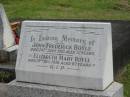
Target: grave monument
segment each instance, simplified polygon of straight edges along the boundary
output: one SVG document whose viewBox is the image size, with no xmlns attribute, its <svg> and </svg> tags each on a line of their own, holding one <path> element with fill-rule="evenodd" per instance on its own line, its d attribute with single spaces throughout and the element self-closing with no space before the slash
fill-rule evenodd
<svg viewBox="0 0 130 97">
<path fill-rule="evenodd" d="M 123 97 L 123 88 L 121 84 L 114 82 L 113 77 L 113 71 L 112 48 L 111 27 L 111 23 L 89 22 L 79 22 L 57 21 L 24 21 L 22 24 L 21 36 L 20 41 L 17 60 L 16 67 L 16 80 L 15 80 L 8 84 L 8 93 L 9 97 Z"/>
<path fill-rule="evenodd" d="M 6 15 L 4 8 L 2 4 L 0 4 L 0 65 L 4 63 L 4 64 L 9 63 L 10 60 L 11 62 L 11 58 L 9 57 L 13 57 L 11 56 L 14 55 L 14 52 L 11 51 L 14 51 L 16 49 L 14 36 L 10 26 L 10 24 Z M 14 58 L 12 58 L 12 59 L 16 59 Z"/>
<path fill-rule="evenodd" d="M 10 25 L 7 17 L 3 6 L 4 5 L 0 4 L 0 49 L 5 49 L 15 45 L 15 41 L 14 38 Z"/>
</svg>

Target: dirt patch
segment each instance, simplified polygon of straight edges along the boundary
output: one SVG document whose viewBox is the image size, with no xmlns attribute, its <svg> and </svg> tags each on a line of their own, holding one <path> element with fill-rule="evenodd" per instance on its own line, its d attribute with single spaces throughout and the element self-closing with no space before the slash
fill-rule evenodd
<svg viewBox="0 0 130 97">
<path fill-rule="evenodd" d="M 130 11 L 130 5 L 128 0 L 121 0 L 116 4 L 115 5 L 113 8 L 113 9 L 117 10 Z"/>
</svg>

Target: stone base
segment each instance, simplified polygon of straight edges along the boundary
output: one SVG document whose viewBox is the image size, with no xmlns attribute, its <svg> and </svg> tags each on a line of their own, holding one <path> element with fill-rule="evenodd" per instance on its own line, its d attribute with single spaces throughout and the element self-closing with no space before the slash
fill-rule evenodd
<svg viewBox="0 0 130 97">
<path fill-rule="evenodd" d="M 0 83 L 0 97 L 7 97 L 7 84 L 3 83 Z"/>
<path fill-rule="evenodd" d="M 112 83 L 106 90 L 102 91 L 90 90 L 80 89 L 64 87 L 55 86 L 45 85 L 36 84 L 20 82 L 16 82 L 15 80 L 11 82 L 8 85 L 8 97 L 123 97 L 123 85 L 120 84 L 116 82 Z"/>
</svg>

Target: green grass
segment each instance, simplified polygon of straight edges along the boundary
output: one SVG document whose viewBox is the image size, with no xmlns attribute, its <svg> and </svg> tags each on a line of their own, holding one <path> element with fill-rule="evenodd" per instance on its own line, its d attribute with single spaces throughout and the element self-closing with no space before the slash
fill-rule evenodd
<svg viewBox="0 0 130 97">
<path fill-rule="evenodd" d="M 130 20 L 130 0 L 129 1 L 127 0 L 0 0 L 0 3 L 4 3 L 3 4 L 5 7 L 5 9 L 10 20 L 23 19 L 91 19 L 102 20 L 100 19 L 107 20 L 126 20 Z"/>
<path fill-rule="evenodd" d="M 0 82 L 4 82 L 8 83 L 9 82 L 15 78 L 15 74 L 13 72 L 5 71 L 0 71 Z"/>
<path fill-rule="evenodd" d="M 123 97 L 130 97 L 130 64 L 128 64 L 126 68 L 126 72 L 118 78 L 118 81 L 124 85 L 124 94 L 125 96 Z"/>
</svg>

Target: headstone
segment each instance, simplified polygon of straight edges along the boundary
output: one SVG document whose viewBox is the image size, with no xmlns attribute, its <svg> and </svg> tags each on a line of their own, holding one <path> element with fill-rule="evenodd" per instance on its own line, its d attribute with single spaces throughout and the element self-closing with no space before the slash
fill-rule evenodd
<svg viewBox="0 0 130 97">
<path fill-rule="evenodd" d="M 7 17 L 5 13 L 5 11 L 3 5 L 0 4 L 0 63 L 6 62 L 9 61 L 9 55 L 7 51 L 6 50 L 5 52 L 6 48 L 8 48 L 14 45 L 15 43 L 12 31 Z"/>
<path fill-rule="evenodd" d="M 7 16 L 6 16 L 4 8 L 2 4 L 0 4 L 0 49 L 5 49 L 14 45 L 15 45 L 15 42 L 13 34 L 8 20 Z"/>
<path fill-rule="evenodd" d="M 24 21 L 22 25 L 21 40 L 20 42 L 18 55 L 16 67 L 16 79 L 17 81 L 21 81 L 37 83 L 55 85 L 65 86 L 72 87 L 90 89 L 103 90 L 109 86 L 113 81 L 113 72 L 112 55 L 112 51 L 111 28 L 111 24 L 109 23 L 105 23 L 83 22 L 68 22 L 42 21 Z"/>
<path fill-rule="evenodd" d="M 21 35 L 16 66 L 16 80 L 8 84 L 8 97 L 123 97 L 123 89 L 122 85 L 113 81 L 113 73 L 112 50 L 111 27 L 111 23 L 89 22 L 78 22 L 56 21 L 23 21 L 22 26 Z"/>
</svg>

